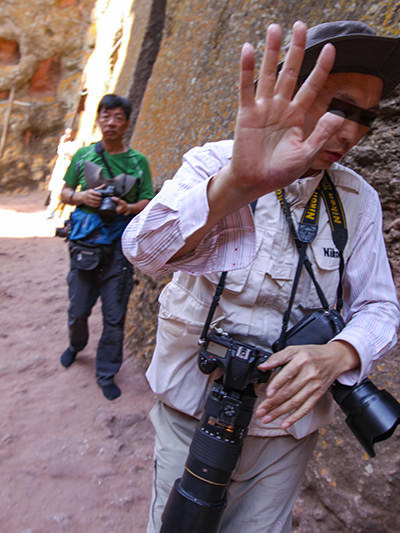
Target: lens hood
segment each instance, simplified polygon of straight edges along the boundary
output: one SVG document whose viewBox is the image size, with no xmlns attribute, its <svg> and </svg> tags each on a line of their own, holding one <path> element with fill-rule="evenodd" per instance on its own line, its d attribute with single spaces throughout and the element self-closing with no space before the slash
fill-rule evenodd
<svg viewBox="0 0 400 533">
<path fill-rule="evenodd" d="M 347 416 L 346 423 L 364 448 L 371 457 L 375 456 L 373 445 L 377 442 L 384 440 L 390 437 L 400 422 L 400 403 L 389 393 L 383 389 L 378 389 L 367 377 L 360 384 L 352 387 L 345 386 L 337 382 L 330 388 L 335 400 L 343 411 Z"/>
</svg>

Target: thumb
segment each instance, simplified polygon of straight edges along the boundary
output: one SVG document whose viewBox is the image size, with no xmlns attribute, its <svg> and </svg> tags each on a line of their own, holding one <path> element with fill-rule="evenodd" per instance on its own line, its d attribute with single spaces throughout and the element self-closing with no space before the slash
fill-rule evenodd
<svg viewBox="0 0 400 533">
<path fill-rule="evenodd" d="M 345 119 L 342 117 L 327 111 L 318 121 L 313 131 L 305 141 L 304 144 L 312 160 L 327 141 L 332 136 L 341 128 Z"/>
</svg>

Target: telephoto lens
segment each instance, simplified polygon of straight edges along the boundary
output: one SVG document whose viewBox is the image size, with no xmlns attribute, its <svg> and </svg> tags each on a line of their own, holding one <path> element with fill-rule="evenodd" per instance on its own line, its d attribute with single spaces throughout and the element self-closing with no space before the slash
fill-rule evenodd
<svg viewBox="0 0 400 533">
<path fill-rule="evenodd" d="M 244 391 L 226 390 L 221 381 L 217 380 L 208 396 L 203 417 L 194 435 L 182 477 L 175 482 L 162 516 L 161 533 L 216 533 L 226 502 L 226 494 L 231 476 L 241 452 L 244 437 L 246 436 L 256 398 L 253 385 L 248 385 Z"/>
</svg>

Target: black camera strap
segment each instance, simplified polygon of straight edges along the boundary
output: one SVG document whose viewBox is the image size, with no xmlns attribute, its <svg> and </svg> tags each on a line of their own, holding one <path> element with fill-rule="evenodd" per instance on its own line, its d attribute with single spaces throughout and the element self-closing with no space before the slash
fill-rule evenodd
<svg viewBox="0 0 400 533">
<path fill-rule="evenodd" d="M 329 305 L 323 292 L 318 282 L 306 253 L 307 245 L 311 243 L 317 235 L 320 206 L 322 196 L 327 210 L 334 243 L 338 250 L 340 259 L 336 309 L 339 313 L 343 305 L 342 296 L 342 277 L 344 269 L 344 260 L 343 253 L 347 238 L 347 226 L 343 207 L 337 191 L 326 170 L 323 178 L 311 197 L 305 208 L 296 232 L 288 201 L 287 203 L 284 189 L 277 190 L 276 194 L 296 244 L 299 254 L 299 259 L 294 278 L 288 307 L 283 317 L 281 334 L 278 342 L 283 341 L 285 337 L 294 300 L 302 269 L 304 265 L 312 280 L 323 308 L 329 311 Z M 224 289 L 227 272 L 223 271 L 221 275 L 200 337 L 200 342 L 205 339 L 221 295 Z M 257 200 L 250 204 L 253 214 L 256 208 Z"/>
<path fill-rule="evenodd" d="M 112 172 L 108 162 L 107 161 L 104 154 L 104 147 L 102 141 L 98 141 L 100 142 L 95 143 L 95 149 L 96 153 L 98 153 L 102 159 L 103 162 L 110 177 L 111 178 L 115 177 L 114 176 Z"/>
<path fill-rule="evenodd" d="M 209 310 L 200 338 L 200 342 L 205 340 L 214 314 L 219 302 L 220 297 L 224 289 L 226 274 L 227 276 L 227 271 L 223 271 L 220 276 L 219 281 L 214 294 L 212 302 L 210 306 Z"/>
<path fill-rule="evenodd" d="M 100 155 L 108 173 L 110 177 L 110 178 L 114 178 L 114 174 L 113 174 L 104 154 L 104 147 L 102 141 L 98 141 L 100 142 L 95 143 L 95 151 Z M 138 182 L 136 195 L 135 202 L 138 202 L 139 198 L 140 190 L 142 181 L 140 176 L 137 178 Z M 138 167 L 138 165 L 135 160 L 136 167 Z M 126 179 L 124 179 L 124 184 L 126 183 Z"/>
<path fill-rule="evenodd" d="M 296 232 L 289 204 L 287 202 L 284 189 L 279 189 L 276 194 L 286 218 L 299 253 L 299 258 L 289 300 L 288 307 L 283 316 L 281 333 L 277 344 L 283 346 L 289 322 L 291 312 L 303 265 L 309 274 L 315 287 L 323 308 L 328 311 L 329 305 L 323 292 L 315 277 L 311 264 L 306 253 L 307 246 L 312 242 L 317 234 L 320 206 L 320 200 L 322 195 L 328 215 L 333 241 L 339 252 L 339 279 L 337 293 L 336 309 L 339 313 L 343 307 L 342 292 L 342 279 L 344 268 L 344 259 L 343 252 L 348 236 L 345 216 L 342 204 L 337 191 L 326 170 L 322 179 L 306 206 Z"/>
</svg>

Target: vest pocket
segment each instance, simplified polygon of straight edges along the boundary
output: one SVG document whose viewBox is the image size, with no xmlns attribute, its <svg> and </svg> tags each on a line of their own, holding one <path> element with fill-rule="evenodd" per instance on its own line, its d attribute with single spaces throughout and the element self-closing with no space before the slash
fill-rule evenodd
<svg viewBox="0 0 400 533">
<path fill-rule="evenodd" d="M 225 286 L 224 291 L 226 290 L 235 293 L 240 293 L 242 292 L 248 278 L 250 269 L 247 267 L 242 269 L 229 271 L 227 274 L 225 281 Z M 222 272 L 217 272 L 204 275 L 205 278 L 212 283 L 216 287 L 219 281 Z"/>
<path fill-rule="evenodd" d="M 318 283 L 319 283 L 330 307 L 334 307 L 336 300 L 336 296 L 339 279 L 339 268 L 340 258 L 339 253 L 330 237 L 328 238 L 319 237 L 308 248 L 307 253 L 312 265 L 313 270 Z M 302 307 L 312 309 L 321 307 L 321 303 L 310 276 L 303 267 L 303 272 L 298 291 L 299 296 L 298 300 Z"/>
<path fill-rule="evenodd" d="M 205 284 L 209 285 L 207 281 L 200 278 L 183 274 L 185 275 L 175 277 L 162 291 L 159 298 L 160 308 L 160 316 L 164 318 L 178 320 L 184 323 L 188 326 L 193 326 L 200 331 L 205 321 L 212 301 L 213 293 L 211 293 Z M 213 320 L 221 319 L 221 311 L 218 307 Z"/>
</svg>

